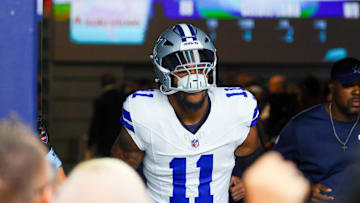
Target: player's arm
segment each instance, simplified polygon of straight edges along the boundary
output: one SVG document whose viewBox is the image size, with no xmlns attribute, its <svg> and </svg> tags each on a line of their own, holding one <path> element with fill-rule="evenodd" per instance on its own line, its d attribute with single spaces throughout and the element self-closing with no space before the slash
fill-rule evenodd
<svg viewBox="0 0 360 203">
<path fill-rule="evenodd" d="M 258 136 L 258 132 L 256 126 L 254 125 L 255 126 L 251 127 L 248 135 L 246 139 L 243 144 L 239 146 L 235 152 L 236 157 L 234 170 L 233 171 L 233 175 L 240 177 L 241 177 L 243 172 L 259 157 L 264 153 L 264 149 L 260 143 L 260 140 Z"/>
<path fill-rule="evenodd" d="M 239 146 L 235 152 L 236 158 L 235 162 L 235 166 L 233 170 L 229 188 L 231 196 L 233 200 L 237 201 L 241 199 L 245 196 L 245 191 L 244 186 L 240 178 L 245 170 L 247 168 L 259 157 L 264 153 L 264 151 L 260 144 L 260 139 L 259 141 L 256 125 L 251 127 L 248 135 L 244 142 Z"/>
<path fill-rule="evenodd" d="M 260 145 L 260 141 L 258 136 L 258 132 L 255 124 L 254 126 L 250 127 L 250 130 L 247 137 L 243 143 L 236 149 L 235 154 L 237 157 L 242 156 L 247 156 L 253 153 Z"/>
<path fill-rule="evenodd" d="M 123 126 L 120 133 L 112 147 L 112 153 L 111 151 L 112 157 L 114 157 L 119 158 L 127 163 L 136 169 L 139 165 L 143 159 L 144 155 L 144 152 L 139 149 L 130 135 L 127 131 L 124 126 Z"/>
</svg>

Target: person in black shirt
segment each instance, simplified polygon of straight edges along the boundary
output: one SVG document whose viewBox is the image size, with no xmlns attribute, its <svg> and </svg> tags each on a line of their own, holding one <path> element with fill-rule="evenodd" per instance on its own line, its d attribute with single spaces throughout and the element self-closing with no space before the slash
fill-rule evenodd
<svg viewBox="0 0 360 203">
<path fill-rule="evenodd" d="M 120 131 L 121 127 L 120 118 L 122 114 L 122 104 L 125 97 L 124 93 L 120 92 L 115 86 L 116 80 L 114 76 L 109 73 L 105 73 L 101 79 L 101 84 L 103 88 L 103 93 L 95 100 L 93 110 L 93 114 L 91 122 L 89 131 L 89 135 L 88 146 L 96 157 L 109 157 L 112 146 L 114 142 Z"/>
</svg>

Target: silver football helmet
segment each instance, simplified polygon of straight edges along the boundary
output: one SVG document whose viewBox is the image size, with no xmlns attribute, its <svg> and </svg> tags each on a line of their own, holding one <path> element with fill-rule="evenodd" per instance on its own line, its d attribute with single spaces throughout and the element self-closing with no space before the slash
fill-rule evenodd
<svg viewBox="0 0 360 203">
<path fill-rule="evenodd" d="M 216 64 L 217 60 L 215 47 L 208 36 L 201 29 L 189 24 L 178 24 L 169 28 L 163 33 L 160 36 L 154 47 L 153 54 L 151 57 L 154 65 L 156 76 L 156 82 L 160 82 L 160 91 L 165 94 L 168 95 L 181 91 L 192 93 L 208 89 L 213 86 L 216 86 Z M 174 79 L 177 78 L 177 85 L 174 84 Z"/>
</svg>

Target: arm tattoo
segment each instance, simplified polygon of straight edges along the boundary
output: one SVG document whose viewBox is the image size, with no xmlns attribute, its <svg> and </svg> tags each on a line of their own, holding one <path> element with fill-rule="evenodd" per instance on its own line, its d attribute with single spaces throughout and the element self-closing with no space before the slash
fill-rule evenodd
<svg viewBox="0 0 360 203">
<path fill-rule="evenodd" d="M 138 148 L 130 136 L 126 131 L 125 129 L 122 129 L 120 134 L 117 138 L 112 148 L 112 157 L 120 158 L 120 159 L 124 161 L 130 165 L 134 168 L 137 168 L 144 156 L 144 152 L 138 149 Z"/>
<path fill-rule="evenodd" d="M 126 152 L 130 152 L 139 151 L 139 150 L 135 144 L 131 137 L 126 131 L 125 129 L 122 129 L 119 136 L 118 137 L 115 142 L 120 148 Z"/>
</svg>

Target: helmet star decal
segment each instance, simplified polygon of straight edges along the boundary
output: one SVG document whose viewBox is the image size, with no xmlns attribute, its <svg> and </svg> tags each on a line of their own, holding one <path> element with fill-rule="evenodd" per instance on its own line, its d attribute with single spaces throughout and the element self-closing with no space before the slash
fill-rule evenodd
<svg viewBox="0 0 360 203">
<path fill-rule="evenodd" d="M 352 68 L 353 72 L 353 74 L 360 74 L 360 67 L 356 66 Z"/>
</svg>

